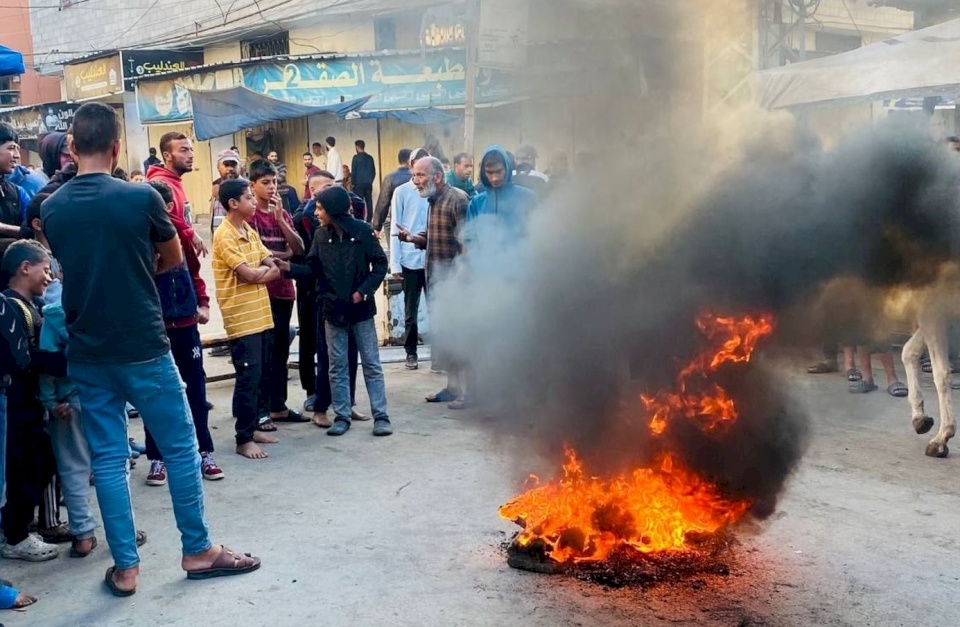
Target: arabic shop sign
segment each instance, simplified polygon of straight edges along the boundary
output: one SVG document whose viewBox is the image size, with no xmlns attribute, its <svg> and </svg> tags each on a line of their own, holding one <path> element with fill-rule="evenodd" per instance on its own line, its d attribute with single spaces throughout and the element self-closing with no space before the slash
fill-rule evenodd
<svg viewBox="0 0 960 627">
<path fill-rule="evenodd" d="M 364 57 L 350 57 L 333 60 L 319 60 L 280 64 L 265 63 L 243 69 L 243 85 L 249 89 L 285 101 L 313 105 L 327 105 L 373 95 L 365 109 L 382 110 L 464 105 L 466 88 L 466 53 L 462 50 L 431 52 L 392 56 Z M 507 76 L 498 70 L 479 71 L 477 83 L 477 101 L 481 104 L 493 103 L 509 98 L 511 91 Z"/>
<path fill-rule="evenodd" d="M 41 105 L 0 115 L 0 120 L 9 124 L 15 128 L 21 140 L 37 139 L 45 133 L 55 131 L 66 132 L 72 123 L 75 112 L 78 105 L 63 102 Z"/>
<path fill-rule="evenodd" d="M 466 45 L 466 21 L 465 16 L 466 8 L 465 4 L 444 4 L 428 8 L 424 13 L 421 24 L 420 42 L 423 47 L 430 48 L 461 46 Z"/>
<path fill-rule="evenodd" d="M 203 51 L 193 52 L 155 50 L 125 50 L 121 52 L 123 75 L 125 87 L 128 91 L 133 91 L 133 80 L 162 73 L 184 70 L 202 65 L 204 61 Z"/>
<path fill-rule="evenodd" d="M 216 74 L 211 72 L 180 76 L 174 79 L 137 82 L 136 86 L 138 111 L 140 124 L 181 122 L 191 120 L 193 116 L 192 103 L 189 90 L 216 90 Z"/>
<path fill-rule="evenodd" d="M 122 78 L 120 62 L 120 54 L 81 63 L 64 66 L 64 81 L 67 100 L 72 101 L 85 100 L 118 93 L 123 91 Z"/>
</svg>

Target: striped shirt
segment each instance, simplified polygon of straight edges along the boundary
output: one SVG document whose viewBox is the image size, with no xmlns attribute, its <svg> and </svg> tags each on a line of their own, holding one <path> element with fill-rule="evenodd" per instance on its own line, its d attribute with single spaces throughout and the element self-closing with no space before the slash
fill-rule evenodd
<svg viewBox="0 0 960 627">
<path fill-rule="evenodd" d="M 289 248 L 288 243 L 280 226 L 271 212 L 265 212 L 258 209 L 247 221 L 255 229 L 262 243 L 270 252 L 286 252 Z M 267 290 L 270 298 L 285 300 L 295 300 L 296 294 L 293 280 L 281 277 L 267 284 Z M 281 215 L 283 220 L 293 229 L 293 222 L 291 216 L 284 211 Z"/>
<path fill-rule="evenodd" d="M 270 251 L 265 248 L 255 230 L 245 223 L 241 232 L 227 220 L 215 232 L 213 242 L 213 266 L 216 289 L 216 297 L 222 313 L 224 325 L 228 338 L 235 339 L 255 334 L 273 328 L 273 317 L 266 285 L 242 283 L 234 270 L 244 263 L 252 269 L 260 268 L 263 260 L 271 256 Z"/>
</svg>

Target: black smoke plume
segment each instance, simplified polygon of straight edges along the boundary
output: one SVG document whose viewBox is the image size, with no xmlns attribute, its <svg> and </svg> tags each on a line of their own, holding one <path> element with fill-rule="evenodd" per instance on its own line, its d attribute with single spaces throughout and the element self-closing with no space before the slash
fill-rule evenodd
<svg viewBox="0 0 960 627">
<path fill-rule="evenodd" d="M 641 466 L 667 447 L 731 496 L 751 498 L 760 517 L 772 513 L 778 494 L 807 447 L 808 417 L 790 398 L 763 354 L 753 362 L 721 368 L 717 379 L 737 402 L 741 418 L 725 435 L 707 435 L 694 425 L 674 422 L 660 439 L 651 437 L 639 393 L 673 388 L 678 371 L 707 344 L 693 322 L 705 310 L 733 316 L 769 312 L 784 320 L 766 350 L 838 329 L 805 329 L 803 321 L 821 319 L 812 310 L 824 286 L 837 278 L 850 277 L 880 295 L 886 288 L 929 285 L 944 262 L 960 258 L 959 164 L 952 153 L 917 129 L 891 124 L 864 130 L 830 151 L 802 138 L 787 148 L 758 145 L 688 202 L 669 189 L 676 181 L 659 161 L 649 166 L 639 159 L 609 164 L 602 178 L 582 173 L 560 183 L 552 198 L 530 216 L 529 235 L 468 252 L 457 274 L 434 291 L 431 311 L 436 343 L 471 363 L 475 395 L 489 406 L 478 415 L 496 436 L 517 436 L 519 453 L 529 453 L 532 446 L 554 462 L 565 444 L 575 448 L 592 472 L 615 472 Z M 529 467 L 529 455 L 518 457 Z"/>
</svg>

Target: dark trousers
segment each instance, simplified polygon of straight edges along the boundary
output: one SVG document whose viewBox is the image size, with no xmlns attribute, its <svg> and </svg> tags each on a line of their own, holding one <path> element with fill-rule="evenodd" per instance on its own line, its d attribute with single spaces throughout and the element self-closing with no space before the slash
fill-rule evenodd
<svg viewBox="0 0 960 627">
<path fill-rule="evenodd" d="M 60 510 L 61 490 L 59 477 L 55 469 L 53 476 L 43 491 L 41 499 L 41 504 L 38 516 L 38 526 L 42 529 L 51 529 L 57 527 L 62 524 L 60 517 Z"/>
<path fill-rule="evenodd" d="M 299 374 L 301 385 L 308 397 L 315 395 L 317 376 L 316 372 L 317 336 L 317 313 L 315 297 L 315 292 L 312 285 L 305 283 L 297 283 L 297 308 L 299 324 Z"/>
<path fill-rule="evenodd" d="M 372 221 L 374 208 L 372 197 L 373 185 L 371 184 L 354 184 L 353 189 L 354 193 L 365 201 L 366 209 L 366 214 L 365 218 L 368 222 Z"/>
<path fill-rule="evenodd" d="M 205 370 L 203 366 L 202 347 L 198 327 L 194 325 L 189 327 L 168 329 L 167 334 L 170 341 L 172 354 L 181 378 L 186 386 L 186 393 L 195 428 L 200 453 L 214 452 L 214 446 L 208 424 L 209 411 L 206 404 Z M 163 461 L 163 457 L 156 444 L 148 428 L 144 425 L 146 444 L 146 454 L 149 460 Z"/>
<path fill-rule="evenodd" d="M 329 356 L 323 317 L 318 314 L 315 329 L 317 336 L 316 400 L 314 408 L 318 412 L 326 412 L 332 404 L 332 395 L 329 377 Z M 348 339 L 348 360 L 351 406 L 355 405 L 356 386 L 359 357 L 359 352 L 355 336 L 351 330 Z"/>
<path fill-rule="evenodd" d="M 269 330 L 235 339 L 230 341 L 231 357 L 237 376 L 233 395 L 232 410 L 236 420 L 236 444 L 241 445 L 251 442 L 260 416 L 265 415 L 267 407 L 267 379 L 266 374 L 273 355 L 268 351 L 272 342 L 273 331 Z"/>
<path fill-rule="evenodd" d="M 405 312 L 405 322 L 404 347 L 408 356 L 416 356 L 418 352 L 419 331 L 418 326 L 418 316 L 421 297 L 426 288 L 426 277 L 425 270 L 412 270 L 402 266 L 402 278 L 404 294 Z"/>
<path fill-rule="evenodd" d="M 7 500 L 0 513 L 4 533 L 8 544 L 15 545 L 27 538 L 36 509 L 43 501 L 43 494 L 55 473 L 56 465 L 49 436 L 44 426 L 42 408 L 24 409 L 10 407 L 8 411 L 6 463 L 6 488 Z"/>
<path fill-rule="evenodd" d="M 289 359 L 291 339 L 290 324 L 295 303 L 293 300 L 285 300 L 270 298 L 274 326 L 271 345 L 271 358 L 268 375 L 268 404 L 270 412 L 284 412 L 287 408 L 288 387 L 287 382 L 288 373 L 287 368 Z"/>
</svg>

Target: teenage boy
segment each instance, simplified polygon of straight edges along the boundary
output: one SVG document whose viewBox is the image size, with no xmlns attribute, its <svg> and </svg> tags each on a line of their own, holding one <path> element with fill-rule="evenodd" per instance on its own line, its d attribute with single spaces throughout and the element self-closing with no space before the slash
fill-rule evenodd
<svg viewBox="0 0 960 627">
<path fill-rule="evenodd" d="M 62 362 L 58 372 L 52 372 L 53 364 L 37 351 L 42 324 L 40 299 L 50 279 L 50 258 L 41 245 L 32 240 L 20 240 L 10 245 L 4 253 L 0 267 L 10 283 L 4 294 L 20 320 L 22 333 L 20 342 L 30 347 L 31 367 L 26 371 L 15 373 L 7 390 L 8 407 L 6 475 L 7 500 L 0 513 L 6 543 L 0 551 L 5 558 L 32 561 L 45 561 L 58 557 L 58 548 L 29 533 L 29 527 L 34 518 L 34 510 L 42 503 L 42 493 L 53 477 L 56 466 L 50 439 L 44 427 L 44 410 L 39 400 L 39 374 L 63 375 Z"/>
<path fill-rule="evenodd" d="M 269 417 L 260 416 L 258 430 L 268 432 L 276 431 L 275 421 L 297 423 L 310 421 L 296 411 L 289 409 L 286 404 L 288 395 L 287 368 L 291 343 L 290 324 L 296 298 L 294 282 L 290 278 L 279 277 L 266 285 L 273 319 L 273 336 L 268 339 L 267 354 L 271 357 L 265 366 L 266 394 L 268 405 Z M 247 219 L 250 226 L 258 233 L 259 239 L 274 258 L 288 261 L 295 255 L 302 255 L 304 251 L 303 242 L 294 227 L 291 215 L 285 211 L 278 190 L 278 177 L 276 167 L 267 160 L 257 160 L 250 165 L 250 183 L 257 202 L 257 211 Z"/>
<path fill-rule="evenodd" d="M 213 457 L 214 446 L 208 425 L 209 410 L 207 404 L 201 342 L 198 327 L 200 310 L 205 308 L 209 319 L 209 301 L 200 301 L 194 287 L 194 280 L 187 265 L 186 260 L 192 251 L 188 243 L 181 240 L 185 260 L 178 267 L 154 277 L 159 295 L 166 332 L 171 344 L 171 350 L 180 375 L 186 386 L 186 392 L 195 429 L 201 458 L 201 473 L 205 480 L 219 480 L 224 478 L 224 474 Z M 145 482 L 150 486 L 162 486 L 167 484 L 166 469 L 162 455 L 149 429 L 145 426 L 146 454 L 152 465 Z M 175 210 L 175 196 L 170 186 L 162 180 L 154 179 L 147 183 L 160 194 L 169 215 Z"/>
<path fill-rule="evenodd" d="M 257 202 L 249 182 L 244 179 L 222 181 L 219 190 L 219 199 L 228 214 L 215 234 L 213 242 L 213 265 L 217 299 L 222 312 L 225 330 L 230 341 L 232 360 L 237 375 L 233 397 L 233 414 L 236 418 L 236 453 L 251 459 L 264 459 L 268 456 L 257 443 L 277 443 L 277 438 L 257 430 L 258 419 L 267 408 L 266 375 L 270 362 L 269 347 L 274 324 L 266 285 L 280 277 L 280 272 L 269 250 L 264 247 L 256 231 L 247 222 L 257 212 Z"/>
<path fill-rule="evenodd" d="M 327 434 L 341 437 L 351 426 L 351 402 L 348 375 L 348 337 L 351 330 L 357 341 L 374 422 L 373 435 L 387 436 L 393 433 L 387 410 L 386 392 L 374 319 L 376 312 L 374 296 L 385 277 L 388 266 L 387 258 L 370 225 L 352 217 L 349 193 L 341 187 L 333 186 L 318 193 L 316 197 L 316 212 L 321 228 L 317 231 L 305 266 L 280 262 L 281 267 L 300 277 L 315 277 L 321 298 L 324 329 L 330 363 L 329 374 L 335 420 Z"/>
<path fill-rule="evenodd" d="M 30 363 L 28 346 L 22 341 L 23 333 L 19 314 L 13 310 L 15 306 L 4 296 L 0 293 L 0 491 L 1 493 L 5 482 L 7 405 L 6 398 L 6 390 L 14 375 L 25 370 Z M 0 609 L 22 609 L 37 602 L 37 598 L 21 592 L 9 582 L 3 581 L 0 585 Z"/>
</svg>

